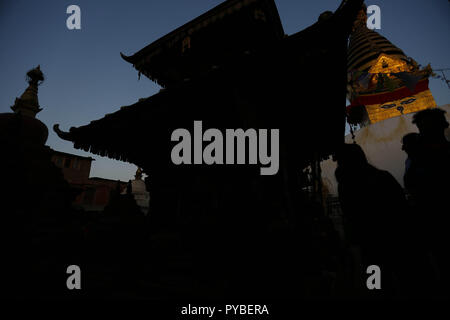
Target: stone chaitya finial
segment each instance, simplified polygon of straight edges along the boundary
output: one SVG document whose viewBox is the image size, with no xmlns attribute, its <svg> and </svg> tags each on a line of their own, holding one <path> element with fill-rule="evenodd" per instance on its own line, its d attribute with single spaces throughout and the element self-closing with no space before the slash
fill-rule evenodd
<svg viewBox="0 0 450 320">
<path fill-rule="evenodd" d="M 143 173 L 142 169 L 138 167 L 136 172 L 135 177 L 136 180 L 140 180 L 142 179 L 142 175 Z"/>
<path fill-rule="evenodd" d="M 44 80 L 44 76 L 40 69 L 39 64 L 37 67 L 27 72 L 27 81 L 29 84 L 28 88 L 25 91 L 20 98 L 16 98 L 14 105 L 10 108 L 16 113 L 27 116 L 34 118 L 38 112 L 42 110 L 39 105 L 38 96 L 38 87 Z"/>
</svg>

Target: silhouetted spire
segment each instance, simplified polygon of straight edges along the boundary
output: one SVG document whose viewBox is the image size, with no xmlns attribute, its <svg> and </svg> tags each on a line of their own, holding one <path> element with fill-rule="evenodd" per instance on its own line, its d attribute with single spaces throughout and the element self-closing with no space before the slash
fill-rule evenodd
<svg viewBox="0 0 450 320">
<path fill-rule="evenodd" d="M 37 67 L 27 72 L 27 80 L 29 84 L 28 88 L 23 93 L 20 98 L 16 98 L 14 104 L 11 108 L 15 113 L 19 113 L 23 115 L 35 118 L 37 113 L 43 109 L 39 107 L 38 94 L 38 87 L 44 80 L 44 76 L 40 69 L 39 64 Z"/>
</svg>

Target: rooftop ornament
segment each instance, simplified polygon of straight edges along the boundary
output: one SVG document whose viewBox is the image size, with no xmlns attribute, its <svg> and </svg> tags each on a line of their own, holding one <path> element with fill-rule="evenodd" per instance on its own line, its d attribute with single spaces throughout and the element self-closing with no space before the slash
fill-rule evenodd
<svg viewBox="0 0 450 320">
<path fill-rule="evenodd" d="M 15 113 L 35 118 L 37 113 L 41 111 L 38 99 L 38 87 L 44 80 L 44 75 L 40 69 L 39 64 L 37 67 L 28 71 L 26 75 L 26 78 L 29 85 L 20 98 L 16 98 L 14 104 L 11 108 Z"/>
</svg>

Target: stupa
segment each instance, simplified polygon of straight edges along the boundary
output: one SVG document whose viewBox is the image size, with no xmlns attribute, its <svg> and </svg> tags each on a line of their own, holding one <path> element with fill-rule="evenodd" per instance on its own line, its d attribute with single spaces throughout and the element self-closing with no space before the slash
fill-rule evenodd
<svg viewBox="0 0 450 320">
<path fill-rule="evenodd" d="M 421 68 L 415 60 L 405 55 L 403 51 L 394 45 L 384 37 L 375 31 L 368 29 L 366 24 L 367 18 L 365 4 L 355 22 L 350 38 L 348 53 L 348 75 L 347 98 L 351 103 L 347 108 L 349 119 L 349 123 L 363 125 L 371 124 L 408 113 L 417 112 L 424 109 L 436 107 L 434 99 L 428 87 L 428 77 L 432 74 L 431 66 Z"/>
<path fill-rule="evenodd" d="M 349 42 L 347 70 L 348 71 L 347 98 L 351 103 L 347 108 L 347 120 L 352 130 L 345 138 L 346 143 L 357 143 L 363 148 L 369 162 L 378 168 L 389 171 L 402 186 L 405 166 L 406 154 L 401 148 L 401 140 L 404 135 L 410 132 L 418 132 L 417 128 L 412 122 L 412 118 L 415 113 L 422 110 L 436 107 L 436 103 L 428 86 L 428 79 L 432 72 L 430 65 L 423 68 L 412 58 L 407 56 L 403 51 L 377 32 L 367 28 L 366 23 L 367 18 L 365 5 L 363 5 L 355 21 Z M 337 164 L 330 159 L 321 163 L 323 184 L 331 195 L 337 195 L 337 184 L 334 174 Z M 439 107 L 447 111 L 447 120 L 450 116 L 450 104 Z"/>
<path fill-rule="evenodd" d="M 148 213 L 150 197 L 149 193 L 146 189 L 146 184 L 142 178 L 143 174 L 142 168 L 138 168 L 136 172 L 134 180 L 130 180 L 127 188 L 121 193 L 124 194 L 130 193 L 134 198 L 137 204 L 141 210 L 146 216 Z"/>
</svg>

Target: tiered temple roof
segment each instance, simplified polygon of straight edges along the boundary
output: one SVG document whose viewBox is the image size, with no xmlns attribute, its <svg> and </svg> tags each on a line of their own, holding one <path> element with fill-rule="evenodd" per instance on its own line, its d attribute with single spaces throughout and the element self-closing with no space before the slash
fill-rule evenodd
<svg viewBox="0 0 450 320">
<path fill-rule="evenodd" d="M 306 222 L 317 211 L 299 194 L 306 179 L 301 173 L 306 166 L 333 152 L 344 142 L 347 44 L 353 21 L 362 3 L 358 0 L 345 1 L 335 13 L 322 14 L 317 23 L 302 31 L 287 37 L 283 37 L 279 24 L 267 17 L 278 17 L 273 0 L 238 1 L 230 0 L 220 7 L 249 3 L 257 8 L 268 8 L 263 13 L 251 14 L 250 6 L 242 6 L 243 13 L 230 13 L 230 23 L 216 24 L 200 29 L 203 33 L 201 42 L 192 34 L 191 42 L 186 41 L 188 52 L 172 47 L 162 40 L 150 50 L 161 49 L 161 53 L 146 60 L 146 49 L 136 57 L 135 66 L 166 87 L 156 94 L 83 126 L 63 132 L 55 128 L 60 137 L 73 142 L 75 147 L 101 155 L 134 163 L 149 175 L 145 182 L 151 197 L 149 215 L 152 228 L 152 245 L 151 265 L 154 270 L 167 270 L 161 288 L 172 287 L 171 280 L 183 273 L 191 275 L 193 281 L 178 285 L 185 294 L 210 297 L 239 296 L 274 297 L 283 294 L 287 297 L 296 295 L 303 282 L 298 272 L 311 258 L 294 259 L 291 252 L 304 252 L 303 240 L 312 230 Z M 176 165 L 171 162 L 172 134 L 178 127 L 191 131 L 195 120 L 202 120 L 203 130 L 214 128 L 223 132 L 227 129 L 279 129 L 279 172 L 274 175 L 261 177 L 259 165 Z M 191 263 L 175 269 L 165 253 L 181 257 L 192 256 Z M 211 270 L 224 270 L 220 281 L 209 274 Z M 262 284 L 260 278 L 269 273 L 276 275 Z M 223 252 L 237 252 L 233 259 L 223 256 Z M 129 216 L 130 210 L 119 206 L 118 210 Z M 152 272 L 158 280 L 150 283 L 160 283 L 158 272 Z M 170 291 L 168 296 L 177 298 L 177 292 Z M 256 39 L 246 42 L 253 33 Z"/>
<path fill-rule="evenodd" d="M 170 162 L 170 134 L 175 128 L 190 128 L 194 120 L 203 120 L 208 127 L 223 128 L 279 128 L 282 133 L 281 144 L 289 148 L 289 153 L 306 162 L 314 154 L 330 154 L 343 139 L 345 128 L 345 100 L 347 43 L 354 19 L 362 4 L 361 0 L 344 1 L 334 13 L 323 14 L 315 24 L 304 30 L 289 36 L 285 36 L 273 0 L 229 0 L 149 45 L 132 56 L 121 56 L 133 65 L 137 70 L 166 88 L 155 95 L 119 110 L 89 124 L 63 132 L 55 125 L 54 129 L 61 138 L 74 142 L 74 147 L 100 155 L 134 163 L 146 170 L 151 166 L 167 166 Z M 141 137 L 141 141 L 135 141 L 135 137 Z M 149 151 L 144 153 L 145 146 Z"/>
<path fill-rule="evenodd" d="M 269 46 L 284 36 L 284 31 L 273 0 L 231 0 L 224 2 L 152 43 L 131 56 L 126 56 L 121 53 L 122 58 L 133 65 L 138 71 L 163 87 L 167 87 L 208 71 L 213 66 L 218 67 L 235 56 L 247 51 L 249 52 L 265 46 Z"/>
</svg>

